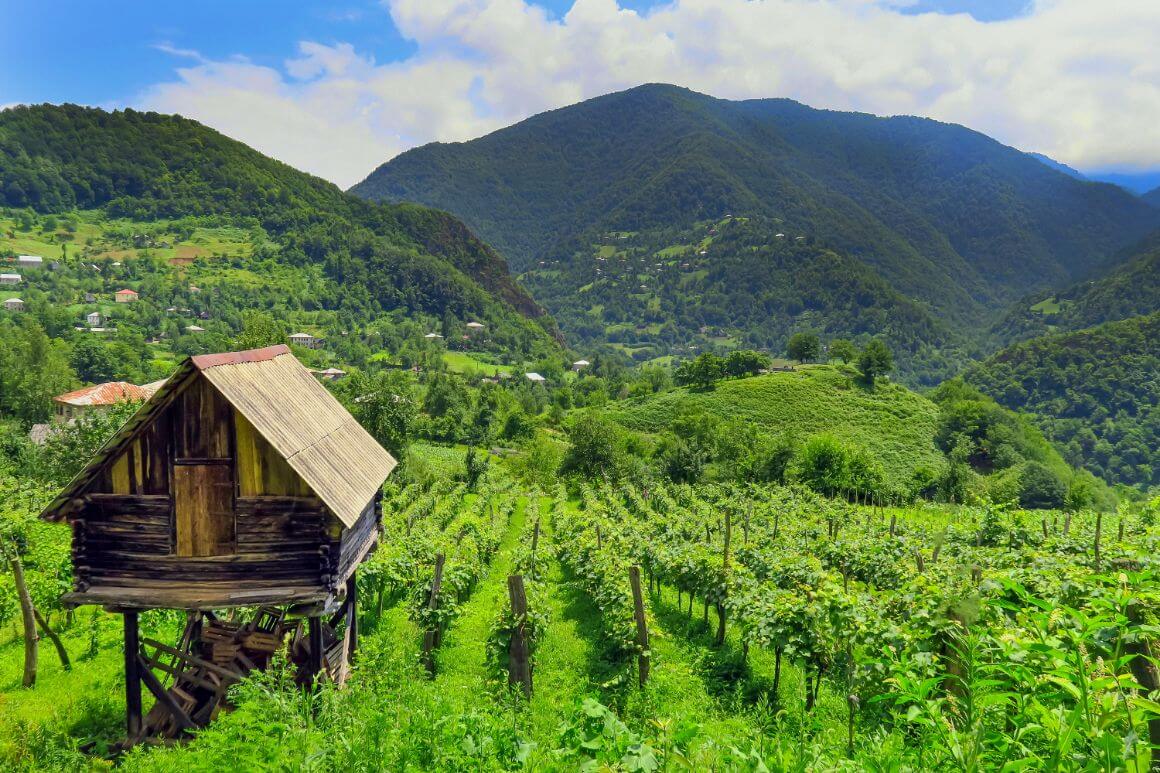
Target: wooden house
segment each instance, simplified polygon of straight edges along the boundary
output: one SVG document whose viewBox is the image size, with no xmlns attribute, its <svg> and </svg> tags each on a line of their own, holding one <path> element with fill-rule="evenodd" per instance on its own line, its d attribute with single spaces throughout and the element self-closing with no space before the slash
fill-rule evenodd
<svg viewBox="0 0 1160 773">
<path fill-rule="evenodd" d="M 68 605 L 101 604 L 125 615 L 129 740 L 150 730 L 149 717 L 142 730 L 139 679 L 168 707 L 177 697 L 164 698 L 152 688 L 150 669 L 162 667 L 138 651 L 137 611 L 165 607 L 205 615 L 179 648 L 157 646 L 168 657 L 175 650 L 193 680 L 181 695 L 190 695 L 221 672 L 243 640 L 209 611 L 243 607 L 279 608 L 274 626 L 258 627 L 244 634 L 280 632 L 283 614 L 305 618 L 309 625 L 309 672 L 316 675 L 323 667 L 323 615 L 346 614 L 348 653 L 354 651 L 354 572 L 378 540 L 381 511 L 381 485 L 397 463 L 283 345 L 248 351 L 195 356 L 185 360 L 41 515 L 49 521 L 68 521 L 73 530 L 74 590 L 63 598 Z M 194 701 L 186 711 L 166 713 L 181 725 L 188 720 L 197 724 L 196 707 L 208 718 L 216 711 Z M 190 653 L 206 647 L 205 620 L 214 622 L 214 648 L 213 663 Z M 252 656 L 234 664 L 237 674 L 252 667 Z"/>
</svg>

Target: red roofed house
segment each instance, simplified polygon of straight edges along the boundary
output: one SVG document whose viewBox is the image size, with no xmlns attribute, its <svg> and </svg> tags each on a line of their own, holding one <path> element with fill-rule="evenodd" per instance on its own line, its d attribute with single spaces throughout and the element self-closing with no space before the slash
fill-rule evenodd
<svg viewBox="0 0 1160 773">
<path fill-rule="evenodd" d="M 87 387 L 54 397 L 55 416 L 58 421 L 67 421 L 92 410 L 102 410 L 119 403 L 130 401 L 145 401 L 151 397 L 155 389 L 139 386 L 126 382 L 108 382 Z"/>
<path fill-rule="evenodd" d="M 114 295 L 117 303 L 125 303 L 136 302 L 140 296 L 136 291 L 129 289 L 120 289 Z"/>
</svg>

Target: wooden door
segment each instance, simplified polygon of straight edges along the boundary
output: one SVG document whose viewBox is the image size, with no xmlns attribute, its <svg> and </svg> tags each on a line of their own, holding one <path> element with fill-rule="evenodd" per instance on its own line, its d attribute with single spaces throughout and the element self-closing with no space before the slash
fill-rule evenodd
<svg viewBox="0 0 1160 773">
<path fill-rule="evenodd" d="M 235 529 L 233 505 L 234 484 L 231 464 L 179 464 L 174 466 L 174 488 L 177 555 L 181 557 L 206 557 L 232 554 L 235 549 Z"/>
</svg>

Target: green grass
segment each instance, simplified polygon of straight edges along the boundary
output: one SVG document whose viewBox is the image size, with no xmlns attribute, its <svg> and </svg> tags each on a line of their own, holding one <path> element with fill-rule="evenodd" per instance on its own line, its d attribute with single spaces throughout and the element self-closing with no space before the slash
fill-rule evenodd
<svg viewBox="0 0 1160 773">
<path fill-rule="evenodd" d="M 469 353 L 456 351 L 445 351 L 442 358 L 450 370 L 461 373 L 481 373 L 487 376 L 494 376 L 500 373 L 511 373 L 513 367 L 506 365 L 498 365 L 481 360 Z"/>
<path fill-rule="evenodd" d="M 837 367 L 809 365 L 794 372 L 781 372 L 747 379 L 719 382 L 714 390 L 697 391 L 681 388 L 620 403 L 607 410 L 610 417 L 629 429 L 649 433 L 662 432 L 681 411 L 700 410 L 724 419 L 753 423 L 773 433 L 790 431 L 802 439 L 825 431 L 861 446 L 880 461 L 889 480 L 899 485 L 909 481 L 914 470 L 922 465 L 940 468 L 943 459 L 934 443 L 939 409 L 927 399 L 898 385 L 881 382 L 870 391 Z"/>
</svg>

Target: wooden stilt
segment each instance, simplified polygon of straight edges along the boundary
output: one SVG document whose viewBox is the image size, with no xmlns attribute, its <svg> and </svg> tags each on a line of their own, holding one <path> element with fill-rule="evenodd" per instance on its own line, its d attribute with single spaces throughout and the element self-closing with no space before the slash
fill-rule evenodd
<svg viewBox="0 0 1160 773">
<path fill-rule="evenodd" d="M 355 572 L 351 576 L 347 581 L 348 625 L 348 662 L 353 662 L 358 644 L 359 627 L 358 612 L 358 591 Z"/>
<path fill-rule="evenodd" d="M 316 688 L 320 682 L 319 677 L 323 670 L 323 640 L 321 618 L 312 615 L 308 620 L 309 652 L 309 666 L 311 686 Z"/>
<path fill-rule="evenodd" d="M 644 687 L 648 679 L 650 667 L 649 635 L 640 585 L 640 570 L 638 566 L 630 566 L 629 571 L 629 577 L 634 607 L 634 618 L 636 626 L 636 642 L 639 648 L 638 661 L 638 677 L 640 686 Z"/>
<path fill-rule="evenodd" d="M 138 612 L 126 610 L 123 614 L 124 636 L 124 653 L 126 704 L 126 723 L 127 745 L 132 745 L 140 738 L 142 727 L 142 707 L 141 684 L 138 655 L 140 649 L 138 619 Z"/>
</svg>

